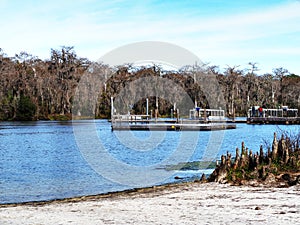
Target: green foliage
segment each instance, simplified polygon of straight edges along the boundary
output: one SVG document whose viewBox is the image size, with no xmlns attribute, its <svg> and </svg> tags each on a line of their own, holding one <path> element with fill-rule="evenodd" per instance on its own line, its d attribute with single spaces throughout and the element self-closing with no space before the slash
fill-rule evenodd
<svg viewBox="0 0 300 225">
<path fill-rule="evenodd" d="M 233 182 L 233 176 L 234 172 L 233 168 L 230 168 L 227 173 L 226 180 L 231 182 L 232 180 Z"/>
<path fill-rule="evenodd" d="M 291 78 L 300 78 L 300 76 L 295 74 L 289 74 L 291 75 L 287 75 L 286 77 Z"/>
<path fill-rule="evenodd" d="M 254 177 L 252 173 L 250 172 L 253 172 L 245 168 L 240 168 L 232 169 L 234 168 L 229 168 L 227 172 L 227 177 L 225 178 L 229 181 L 233 181 L 247 179 L 245 180 L 253 179 L 253 177 Z"/>
<path fill-rule="evenodd" d="M 237 179 L 243 179 L 244 175 L 244 170 L 240 168 L 236 168 L 238 169 L 234 170 L 234 173 Z"/>
<path fill-rule="evenodd" d="M 50 120 L 56 121 L 55 120 L 61 121 L 65 121 L 70 120 L 72 119 L 72 115 L 70 114 L 66 114 L 62 115 L 58 114 L 52 114 L 54 115 L 49 115 L 48 118 Z"/>
<path fill-rule="evenodd" d="M 12 105 L 12 101 L 13 99 L 9 96 L 5 96 L 4 98 L 3 96 L 0 102 L 0 120 L 9 120 L 12 114 L 13 114 L 12 110 L 13 112 Z"/>
<path fill-rule="evenodd" d="M 29 97 L 22 95 L 21 95 L 19 100 L 17 110 L 17 114 L 16 119 L 19 120 L 28 121 L 33 120 L 35 116 L 36 108 L 35 104 L 33 103 Z"/>
</svg>

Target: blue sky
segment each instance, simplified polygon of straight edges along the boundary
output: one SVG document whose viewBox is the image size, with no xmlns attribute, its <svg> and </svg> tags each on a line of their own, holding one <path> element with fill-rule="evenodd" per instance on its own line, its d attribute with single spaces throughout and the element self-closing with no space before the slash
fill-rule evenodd
<svg viewBox="0 0 300 225">
<path fill-rule="evenodd" d="M 0 16 L 1 37 L 0 48 L 10 56 L 22 51 L 26 51 L 42 59 L 49 59 L 51 48 L 57 49 L 61 46 L 74 46 L 78 55 L 92 60 L 96 60 L 113 49 L 123 45 L 141 41 L 162 41 L 178 45 L 189 50 L 195 54 L 204 62 L 208 62 L 212 65 L 219 65 L 221 69 L 230 66 L 238 65 L 242 68 L 247 67 L 248 62 L 259 62 L 260 73 L 271 72 L 273 68 L 284 67 L 293 73 L 300 74 L 300 1 L 295 0 L 245 1 L 197 0 L 199 1 L 179 0 L 156 1 L 158 0 L 134 1 L 113 0 L 109 1 L 89 0 L 47 0 L 43 1 L 27 0 L 22 1 L 6 0 L 0 0 Z"/>
</svg>

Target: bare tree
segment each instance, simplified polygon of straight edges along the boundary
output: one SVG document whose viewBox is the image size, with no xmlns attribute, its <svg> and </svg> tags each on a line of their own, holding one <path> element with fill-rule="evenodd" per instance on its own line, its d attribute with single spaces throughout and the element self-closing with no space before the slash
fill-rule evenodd
<svg viewBox="0 0 300 225">
<path fill-rule="evenodd" d="M 234 116 L 235 116 L 235 109 L 236 103 L 235 101 L 239 94 L 239 90 L 240 90 L 238 87 L 239 83 L 239 79 L 240 77 L 243 73 L 243 71 L 238 69 L 239 66 L 232 66 L 234 67 L 229 66 L 228 65 L 225 71 L 226 81 L 227 101 L 227 107 L 229 115 Z"/>
<path fill-rule="evenodd" d="M 273 69 L 273 72 L 275 76 L 275 78 L 279 80 L 280 82 L 280 90 L 279 103 L 285 105 L 286 102 L 284 101 L 285 99 L 284 95 L 285 95 L 284 91 L 283 82 L 284 78 L 288 75 L 290 74 L 288 70 L 284 68 L 281 67 Z"/>
</svg>

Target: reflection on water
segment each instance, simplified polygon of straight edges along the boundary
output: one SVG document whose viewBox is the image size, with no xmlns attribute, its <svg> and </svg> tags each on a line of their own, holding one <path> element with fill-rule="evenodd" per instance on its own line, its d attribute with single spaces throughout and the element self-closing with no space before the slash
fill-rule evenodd
<svg viewBox="0 0 300 225">
<path fill-rule="evenodd" d="M 127 187 L 111 181 L 101 176 L 94 171 L 85 160 L 77 146 L 73 132 L 73 126 L 84 127 L 87 122 L 83 121 L 73 122 L 40 121 L 36 122 L 0 122 L 0 203 L 6 203 L 43 200 L 95 194 L 126 189 Z M 139 167 L 159 164 L 176 150 L 185 153 L 184 148 L 188 148 L 191 143 L 196 141 L 196 147 L 189 157 L 189 161 L 201 160 L 203 157 L 216 159 L 228 151 L 234 153 L 236 148 L 244 141 L 247 147 L 255 151 L 259 151 L 259 146 L 266 140 L 271 143 L 274 131 L 279 130 L 276 125 L 254 125 L 238 124 L 235 130 L 204 132 L 198 133 L 196 138 L 189 140 L 179 132 L 160 132 L 134 131 L 127 133 L 123 131 L 112 132 L 109 123 L 105 120 L 96 120 L 96 127 L 99 139 L 107 151 L 116 159 L 127 164 Z M 174 176 L 187 177 L 201 176 L 203 172 L 210 174 L 211 170 L 203 171 L 179 171 L 164 182 L 174 182 Z M 279 128 L 300 132 L 298 126 L 283 126 Z"/>
</svg>

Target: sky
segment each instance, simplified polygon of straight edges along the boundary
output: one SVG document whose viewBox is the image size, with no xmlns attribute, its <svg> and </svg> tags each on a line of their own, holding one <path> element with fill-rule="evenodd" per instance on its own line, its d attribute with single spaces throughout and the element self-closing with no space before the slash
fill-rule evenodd
<svg viewBox="0 0 300 225">
<path fill-rule="evenodd" d="M 251 0 L 240 1 L 226 0 L 172 0 L 160 1 L 156 0 L 136 1 L 112 0 L 108 1 L 98 0 L 22 0 L 0 0 L 0 26 L 1 30 L 0 47 L 9 57 L 24 51 L 45 60 L 50 58 L 51 49 L 59 49 L 63 46 L 73 46 L 78 56 L 95 61 L 105 54 L 118 47 L 128 44 L 144 41 L 161 41 L 177 45 L 190 51 L 197 55 L 202 62 L 219 66 L 221 70 L 229 66 L 237 66 L 241 69 L 247 68 L 249 62 L 258 63 L 259 73 L 271 73 L 272 69 L 282 67 L 288 69 L 290 73 L 300 74 L 300 0 L 271 0 L 267 1 Z"/>
</svg>

